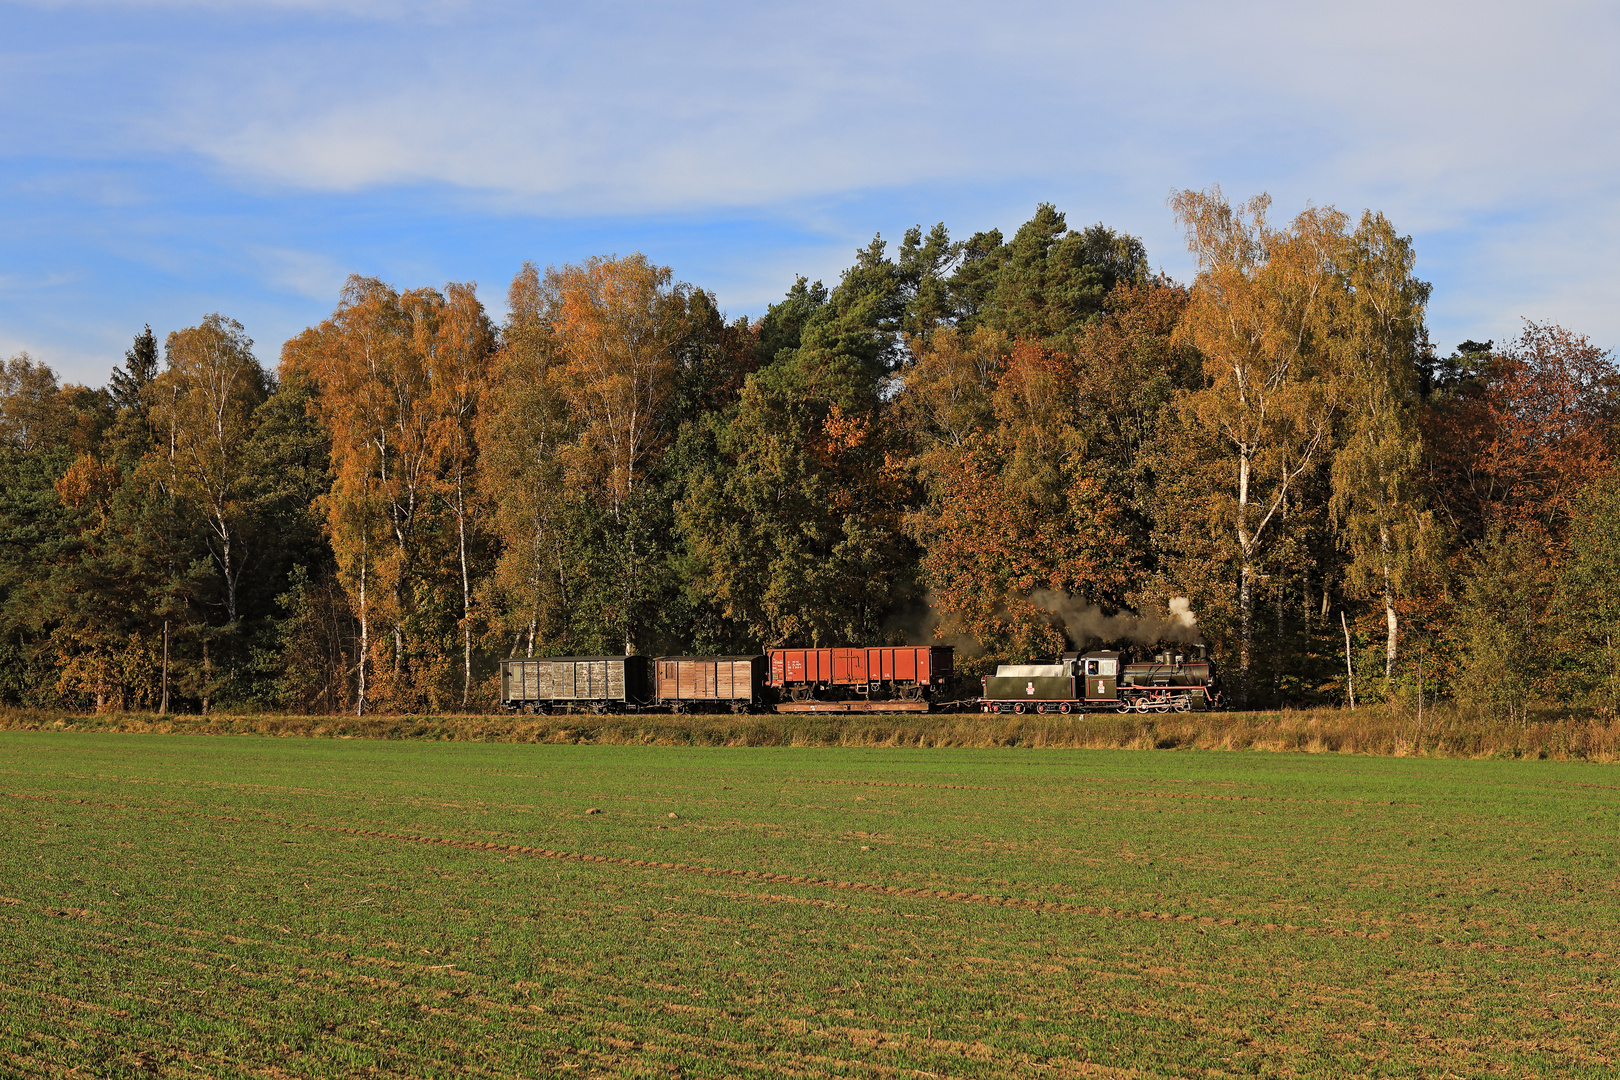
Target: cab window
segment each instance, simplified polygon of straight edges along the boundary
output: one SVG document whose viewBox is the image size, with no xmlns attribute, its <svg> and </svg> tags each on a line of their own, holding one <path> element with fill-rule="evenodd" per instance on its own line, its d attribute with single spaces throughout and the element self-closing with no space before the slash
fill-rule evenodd
<svg viewBox="0 0 1620 1080">
<path fill-rule="evenodd" d="M 1086 674 L 1089 676 L 1097 675 L 1099 672 L 1099 661 L 1095 659 L 1088 659 L 1086 662 Z"/>
</svg>

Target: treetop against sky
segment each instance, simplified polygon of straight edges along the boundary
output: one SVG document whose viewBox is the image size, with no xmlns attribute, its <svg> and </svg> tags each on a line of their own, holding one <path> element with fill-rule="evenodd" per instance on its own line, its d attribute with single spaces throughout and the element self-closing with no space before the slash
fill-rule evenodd
<svg viewBox="0 0 1620 1080">
<path fill-rule="evenodd" d="M 164 333 L 218 310 L 240 320 L 267 351 L 325 315 L 350 271 L 408 285 L 477 280 L 491 302 L 526 258 L 544 265 L 633 250 L 716 294 L 730 313 L 759 315 L 800 273 L 832 282 L 865 240 L 944 220 L 955 235 L 1017 226 L 1040 200 L 1144 239 L 1152 263 L 1187 281 L 1193 270 L 1166 195 L 1218 182 L 1235 197 L 1267 189 L 1281 206 L 1374 207 L 1415 240 L 1419 276 L 1436 284 L 1428 322 L 1438 344 L 1511 337 L 1521 316 L 1580 328 L 1602 343 L 1618 338 L 1616 246 L 1616 10 L 1600 3 L 1477 4 L 1463 21 L 1449 4 L 1378 2 L 1319 12 L 1279 3 L 1118 5 L 830 3 L 809 19 L 801 6 L 712 3 L 568 5 L 177 0 L 0 4 L 0 355 L 26 349 L 71 379 L 99 384 L 144 322 Z"/>
</svg>

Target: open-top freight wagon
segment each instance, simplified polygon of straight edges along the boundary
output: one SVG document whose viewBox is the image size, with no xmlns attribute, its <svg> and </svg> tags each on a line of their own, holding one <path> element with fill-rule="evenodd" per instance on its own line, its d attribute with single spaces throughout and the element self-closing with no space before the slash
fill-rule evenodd
<svg viewBox="0 0 1620 1080">
<path fill-rule="evenodd" d="M 769 650 L 770 684 L 785 701 L 777 706 L 779 711 L 927 711 L 929 697 L 954 674 L 954 650 L 948 646 L 865 647 Z"/>
<path fill-rule="evenodd" d="M 1220 706 L 1221 698 L 1217 677 L 1203 645 L 1160 647 L 1142 661 L 1133 662 L 1125 654 L 1110 651 L 1067 653 L 1053 662 L 998 666 L 996 674 L 984 677 L 980 711 L 1001 713 L 1136 712 L 1201 711 Z"/>
</svg>

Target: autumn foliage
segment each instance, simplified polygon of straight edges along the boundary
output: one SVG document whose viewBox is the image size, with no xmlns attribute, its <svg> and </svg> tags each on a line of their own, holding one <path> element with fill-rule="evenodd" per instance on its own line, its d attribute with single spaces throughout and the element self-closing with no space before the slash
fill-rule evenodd
<svg viewBox="0 0 1620 1080">
<path fill-rule="evenodd" d="M 1461 706 L 1516 725 L 1549 700 L 1614 712 L 1620 701 L 1616 374 L 1612 354 L 1574 331 L 1531 321 L 1507 344 L 1465 342 L 1447 356 L 1429 342 L 1414 247 L 1382 214 L 1313 207 L 1279 222 L 1265 196 L 1234 204 L 1215 188 L 1171 196 L 1199 269 L 1185 284 L 1152 275 L 1141 242 L 1100 225 L 1075 230 L 1048 204 L 1008 237 L 993 229 L 956 241 L 942 225 L 866 245 L 835 284 L 800 279 L 758 319 L 725 317 L 712 295 L 638 253 L 518 270 L 497 326 L 471 283 L 409 288 L 351 276 L 328 317 L 287 341 L 269 371 L 241 325 L 218 313 L 160 339 L 144 330 L 105 389 L 61 385 L 49 367 L 23 355 L 0 365 L 0 702 L 207 712 L 221 708 L 413 713 L 492 707 L 497 661 L 515 654 L 745 652 L 781 645 L 950 641 L 965 672 L 1108 642 L 1101 627 L 1177 625 L 1212 645 L 1233 699 L 1255 705 L 1453 697 Z"/>
</svg>

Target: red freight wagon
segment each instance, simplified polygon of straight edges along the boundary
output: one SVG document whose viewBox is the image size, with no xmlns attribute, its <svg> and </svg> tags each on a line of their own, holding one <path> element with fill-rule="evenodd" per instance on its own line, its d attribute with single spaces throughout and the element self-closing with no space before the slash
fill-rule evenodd
<svg viewBox="0 0 1620 1080">
<path fill-rule="evenodd" d="M 856 695 L 872 698 L 891 697 L 919 701 L 954 674 L 954 649 L 948 646 L 868 647 L 770 650 L 770 685 L 793 701 L 826 700 Z"/>
</svg>

